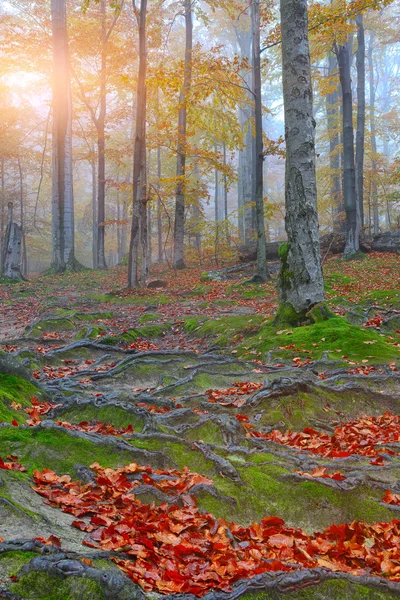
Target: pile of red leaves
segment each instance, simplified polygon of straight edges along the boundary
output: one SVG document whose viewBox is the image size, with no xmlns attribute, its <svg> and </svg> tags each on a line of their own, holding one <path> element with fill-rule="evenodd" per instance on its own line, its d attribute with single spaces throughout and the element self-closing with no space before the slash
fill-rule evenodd
<svg viewBox="0 0 400 600">
<path fill-rule="evenodd" d="M 5 462 L 3 458 L 1 456 L 0 459 L 0 469 L 6 470 L 10 470 L 24 472 L 28 470 L 18 462 L 18 457 L 14 455 L 9 455 L 5 458 L 12 462 Z"/>
<path fill-rule="evenodd" d="M 202 477 L 189 471 L 154 471 L 149 467 L 139 467 L 135 463 L 120 469 L 105 469 L 96 464 L 91 467 L 97 472 L 95 481 L 84 485 L 73 481 L 66 475 L 60 477 L 48 469 L 34 474 L 37 492 L 46 498 L 48 503 L 78 517 L 72 524 L 87 534 L 83 542 L 86 546 L 123 553 L 132 558 L 113 558 L 117 565 L 146 591 L 157 591 L 163 593 L 191 593 L 200 596 L 213 589 L 229 591 L 234 582 L 268 571 L 283 571 L 320 566 L 337 571 L 384 576 L 400 582 L 400 521 L 369 525 L 363 522 L 334 525 L 320 533 L 309 535 L 301 529 L 287 527 L 282 519 L 275 517 L 265 517 L 261 522 L 245 527 L 199 512 L 192 496 L 182 495 L 183 507 L 164 503 L 159 506 L 142 504 L 133 494 L 135 486 L 140 483 L 138 476 L 146 481 L 152 480 L 160 487 L 163 480 L 160 476 L 174 474 L 168 485 L 184 493 Z"/>
<path fill-rule="evenodd" d="M 222 389 L 210 389 L 206 391 L 210 403 L 217 403 L 223 406 L 241 407 L 245 402 L 243 396 L 247 396 L 262 388 L 263 384 L 246 381 L 247 382 L 234 382 L 230 388 Z"/>
<path fill-rule="evenodd" d="M 276 442 L 280 444 L 301 450 L 305 450 L 329 458 L 338 458 L 347 457 L 355 454 L 370 457 L 374 457 L 383 453 L 394 455 L 395 451 L 382 447 L 383 444 L 395 443 L 400 442 L 400 417 L 387 411 L 381 416 L 364 416 L 355 421 L 344 423 L 336 427 L 332 436 L 317 431 L 308 427 L 301 432 L 293 432 L 289 430 L 284 433 L 278 430 L 265 434 L 255 430 L 251 424 L 244 423 L 248 436 L 262 438 Z"/>
</svg>

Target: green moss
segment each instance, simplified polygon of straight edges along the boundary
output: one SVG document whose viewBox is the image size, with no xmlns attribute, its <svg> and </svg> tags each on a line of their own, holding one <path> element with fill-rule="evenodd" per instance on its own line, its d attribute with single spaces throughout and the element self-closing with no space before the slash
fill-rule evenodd
<svg viewBox="0 0 400 600">
<path fill-rule="evenodd" d="M 186 318 L 184 322 L 184 326 L 187 332 L 202 338 L 215 338 L 215 343 L 225 346 L 230 344 L 239 338 L 245 336 L 258 332 L 260 326 L 264 319 L 261 315 L 237 315 L 235 316 L 222 317 L 212 320 L 205 320 L 201 317 L 196 317 Z"/>
<path fill-rule="evenodd" d="M 314 359 L 321 358 L 323 353 L 327 351 L 329 359 L 340 360 L 343 355 L 354 360 L 368 359 L 372 363 L 381 363 L 399 358 L 399 353 L 397 348 L 386 342 L 388 338 L 368 328 L 351 324 L 341 317 L 336 317 L 328 320 L 311 325 L 293 328 L 288 335 L 276 335 L 277 331 L 276 325 L 268 323 L 261 328 L 258 335 L 246 340 L 242 345 L 240 354 L 244 354 L 249 347 L 264 356 L 270 351 L 275 349 L 275 356 L 283 358 L 290 358 L 297 356 L 304 358 L 310 357 Z M 280 350 L 279 348 L 288 345 L 294 345 L 294 350 Z M 312 353 L 302 355 L 301 350 L 307 350 Z"/>
<path fill-rule="evenodd" d="M 223 440 L 219 426 L 215 423 L 209 422 L 187 430 L 185 434 L 185 438 L 191 440 L 199 440 L 203 441 L 207 443 L 211 443 L 219 445 L 223 445 Z"/>
<path fill-rule="evenodd" d="M 148 312 L 144 314 L 139 318 L 139 323 L 141 324 L 145 324 L 149 322 L 160 320 L 163 318 L 163 314 L 155 313 Z"/>
<path fill-rule="evenodd" d="M 102 589 L 97 583 L 89 579 L 74 577 L 69 577 L 64 579 L 38 572 L 34 572 L 21 577 L 18 583 L 12 585 L 11 588 L 13 592 L 21 595 L 25 598 L 31 599 L 50 600 L 103 600 L 104 596 Z"/>
<path fill-rule="evenodd" d="M 33 558 L 37 555 L 33 552 L 13 551 L 8 551 L 0 554 L 0 580 L 10 576 L 15 575 L 19 572 L 23 565 L 28 563 Z"/>
<path fill-rule="evenodd" d="M 25 412 L 16 410 L 11 407 L 12 401 L 25 407 L 31 406 L 30 399 L 34 396 L 41 396 L 40 392 L 33 384 L 21 377 L 0 373 L 0 422 L 5 422 L 10 423 L 14 419 L 20 424 L 25 423 L 27 416 Z"/>
<path fill-rule="evenodd" d="M 69 331 L 74 329 L 74 323 L 68 319 L 60 318 L 58 319 L 48 319 L 40 321 L 34 325 L 29 334 L 30 336 L 35 337 L 41 337 L 43 334 L 43 332 L 56 332 Z"/>
<path fill-rule="evenodd" d="M 243 600 L 281 600 L 285 599 L 290 600 L 394 600 L 398 597 L 397 594 L 366 587 L 355 583 L 344 580 L 331 580 L 320 584 L 306 587 L 306 588 L 294 590 L 287 593 L 281 592 L 260 592 L 248 593 L 240 597 Z"/>
<path fill-rule="evenodd" d="M 109 446 L 96 444 L 91 441 L 74 437 L 65 432 L 53 430 L 23 429 L 11 427 L 1 427 L 0 432 L 0 457 L 12 453 L 18 455 L 20 462 L 28 468 L 28 474 L 32 474 L 33 470 L 38 469 L 50 468 L 59 473 L 66 473 L 75 474 L 75 470 L 78 465 L 90 466 L 95 461 L 107 467 L 115 467 L 132 462 L 132 455 L 128 452 L 120 451 Z"/>
<path fill-rule="evenodd" d="M 116 427 L 127 427 L 130 423 L 136 432 L 141 432 L 143 428 L 143 420 L 138 417 L 134 414 L 128 412 L 123 409 L 116 406 L 111 406 L 99 408 L 92 405 L 85 405 L 83 406 L 74 406 L 62 412 L 60 416 L 60 420 L 66 420 L 73 423 L 77 423 L 81 421 L 91 421 L 97 420 L 107 424 L 111 424 Z"/>
</svg>

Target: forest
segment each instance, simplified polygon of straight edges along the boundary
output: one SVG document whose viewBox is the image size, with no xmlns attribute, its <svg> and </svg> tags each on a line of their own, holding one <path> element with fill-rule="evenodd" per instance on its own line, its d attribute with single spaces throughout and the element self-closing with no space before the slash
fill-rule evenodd
<svg viewBox="0 0 400 600">
<path fill-rule="evenodd" d="M 0 599 L 17 600 L 392 600 L 400 597 L 400 152 L 400 2 L 393 0 L 41 0 L 0 0 Z"/>
</svg>

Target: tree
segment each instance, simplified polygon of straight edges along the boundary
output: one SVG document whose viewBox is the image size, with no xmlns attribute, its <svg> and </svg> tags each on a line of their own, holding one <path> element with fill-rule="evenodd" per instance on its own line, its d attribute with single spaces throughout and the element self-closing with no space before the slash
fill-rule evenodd
<svg viewBox="0 0 400 600">
<path fill-rule="evenodd" d="M 286 151 L 285 196 L 286 211 L 285 224 L 288 240 L 280 249 L 281 258 L 280 293 L 281 306 L 278 312 L 278 318 L 295 323 L 302 320 L 310 309 L 316 304 L 324 301 L 324 284 L 322 272 L 319 242 L 319 229 L 317 211 L 317 195 L 315 165 L 315 122 L 313 114 L 313 104 L 308 35 L 307 0 L 281 0 L 282 66 Z"/>
<path fill-rule="evenodd" d="M 185 267 L 184 260 L 184 227 L 185 205 L 185 178 L 187 123 L 187 106 L 188 96 L 190 92 L 192 75 L 192 58 L 193 36 L 192 9 L 192 0 L 184 0 L 185 20 L 185 29 L 186 33 L 185 42 L 185 53 L 184 76 L 183 84 L 181 90 L 179 100 L 178 134 L 177 155 L 177 165 L 176 174 L 177 178 L 176 189 L 175 214 L 174 235 L 174 268 L 181 269 Z"/>
<path fill-rule="evenodd" d="M 357 75 L 357 121 L 356 144 L 356 165 L 357 193 L 359 210 L 360 228 L 364 223 L 364 156 L 365 134 L 365 41 L 363 15 L 359 14 L 356 18 L 357 30 L 357 37 L 358 43 L 356 55 Z"/>
<path fill-rule="evenodd" d="M 373 48 L 375 37 L 375 32 L 371 30 L 368 49 L 369 81 L 370 109 L 370 124 L 371 146 L 372 153 L 371 170 L 371 201 L 373 212 L 373 233 L 378 235 L 379 231 L 378 191 L 376 181 L 377 161 L 377 143 L 376 136 L 375 97 L 376 93 L 375 86 L 375 78 L 373 54 Z"/>
<path fill-rule="evenodd" d="M 74 213 L 72 167 L 72 110 L 69 55 L 66 16 L 66 0 L 51 0 L 51 14 L 53 53 L 53 160 L 52 189 L 52 240 L 53 248 L 52 267 L 57 272 L 62 272 L 68 269 L 75 269 L 77 265 L 74 253 Z"/>
<path fill-rule="evenodd" d="M 146 196 L 146 148 L 145 144 L 146 124 L 146 77 L 147 65 L 146 32 L 147 0 L 141 0 L 139 11 L 133 1 L 133 8 L 137 19 L 139 35 L 139 64 L 137 84 L 136 105 L 136 117 L 133 164 L 133 209 L 131 227 L 131 233 L 128 262 L 128 287 L 137 287 L 139 283 L 138 267 L 139 263 L 140 219 L 142 213 L 140 206 Z"/>
<path fill-rule="evenodd" d="M 255 281 L 262 282 L 270 278 L 267 266 L 266 255 L 266 241 L 264 219 L 264 198 L 263 175 L 263 163 L 264 159 L 263 152 L 262 102 L 261 93 L 261 71 L 260 48 L 260 5 L 259 0 L 253 0 L 251 6 L 252 33 L 253 67 L 253 83 L 255 130 L 255 196 L 256 218 L 257 248 L 256 271 L 252 279 Z"/>
<path fill-rule="evenodd" d="M 359 251 L 359 244 L 360 224 L 359 207 L 357 199 L 354 147 L 353 112 L 353 107 L 352 90 L 350 68 L 350 43 L 348 38 L 343 44 L 335 43 L 335 50 L 338 60 L 339 72 L 342 94 L 342 107 L 343 165 L 343 192 L 346 215 L 346 243 L 344 253 L 344 258 L 353 258 Z"/>
</svg>

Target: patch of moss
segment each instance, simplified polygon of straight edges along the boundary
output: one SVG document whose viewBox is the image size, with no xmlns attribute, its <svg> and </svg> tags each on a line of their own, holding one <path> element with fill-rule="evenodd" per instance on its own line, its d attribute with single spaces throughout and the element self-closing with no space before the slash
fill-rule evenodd
<svg viewBox="0 0 400 600">
<path fill-rule="evenodd" d="M 395 600 L 399 595 L 386 591 L 382 591 L 353 583 L 346 580 L 334 579 L 302 589 L 298 589 L 286 593 L 282 592 L 262 592 L 247 593 L 240 597 L 243 600 L 281 600 L 285 599 L 290 600 Z"/>
<path fill-rule="evenodd" d="M 16 375 L 11 375 L 0 373 L 0 422 L 5 422 L 10 423 L 14 419 L 20 424 L 25 423 L 27 416 L 25 412 L 16 410 L 11 407 L 12 401 L 25 407 L 31 406 L 30 399 L 34 396 L 41 396 L 40 392 L 32 383 Z"/>
<path fill-rule="evenodd" d="M 116 427 L 127 427 L 130 423 L 136 432 L 141 432 L 143 428 L 143 420 L 138 417 L 134 414 L 128 412 L 123 409 L 116 406 L 111 406 L 98 408 L 92 405 L 85 405 L 81 406 L 77 405 L 70 408 L 62 412 L 60 418 L 62 420 L 66 420 L 72 423 L 78 423 L 82 421 L 92 421 L 96 420 L 107 424 L 111 424 Z"/>
<path fill-rule="evenodd" d="M 140 324 L 145 324 L 149 322 L 161 320 L 163 317 L 163 315 L 156 313 L 147 312 L 140 316 L 139 321 Z"/>
<path fill-rule="evenodd" d="M 102 589 L 97 583 L 89 579 L 74 577 L 68 577 L 64 579 L 39 572 L 33 572 L 21 577 L 19 581 L 11 586 L 13 592 L 29 599 L 52 600 L 103 600 L 104 596 Z"/>
<path fill-rule="evenodd" d="M 223 440 L 219 426 L 215 423 L 209 422 L 187 430 L 185 433 L 185 438 L 191 440 L 198 440 L 203 441 L 207 443 L 212 443 L 218 445 L 223 445 Z"/>
<path fill-rule="evenodd" d="M 311 325 L 293 328 L 286 336 L 277 336 L 277 327 L 268 322 L 260 330 L 257 336 L 246 340 L 241 347 L 241 354 L 245 354 L 246 346 L 256 350 L 264 356 L 271 350 L 275 350 L 276 356 L 283 358 L 291 358 L 299 355 L 300 350 L 310 350 L 311 354 L 303 354 L 304 358 L 311 357 L 315 359 L 321 358 L 323 353 L 327 351 L 329 359 L 340 360 L 343 355 L 354 360 L 368 359 L 372 363 L 381 363 L 399 358 L 399 353 L 397 348 L 387 343 L 386 338 L 382 335 L 368 328 L 351 324 L 341 317 L 335 317 L 328 320 Z M 296 346 L 293 351 L 279 349 L 287 344 Z"/>
<path fill-rule="evenodd" d="M 9 551 L 0 554 L 0 580 L 10 576 L 15 575 L 19 572 L 23 565 L 28 563 L 29 561 L 37 555 L 33 552 L 13 551 Z"/>
<path fill-rule="evenodd" d="M 187 332 L 199 337 L 214 338 L 216 344 L 226 346 L 242 337 L 257 333 L 264 319 L 261 315 L 237 315 L 232 316 L 222 317 L 212 320 L 209 319 L 205 320 L 201 317 L 194 317 L 186 318 L 184 322 L 184 326 Z"/>
<path fill-rule="evenodd" d="M 57 430 L 24 429 L 12 427 L 1 427 L 0 432 L 0 457 L 12 453 L 18 455 L 20 461 L 28 470 L 28 476 L 36 469 L 50 468 L 58 473 L 68 473 L 74 475 L 76 467 L 81 465 L 88 466 L 96 461 L 102 465 L 108 467 L 120 466 L 132 462 L 132 456 L 129 452 L 121 451 L 109 446 L 97 444 L 85 439 L 74 437 L 65 432 Z M 27 476 L 23 472 L 21 476 Z"/>
</svg>

